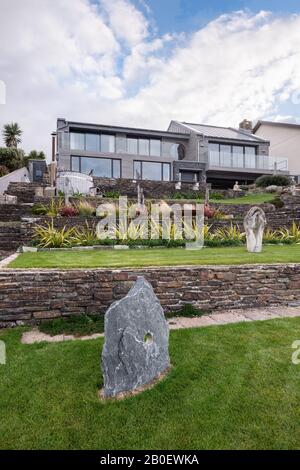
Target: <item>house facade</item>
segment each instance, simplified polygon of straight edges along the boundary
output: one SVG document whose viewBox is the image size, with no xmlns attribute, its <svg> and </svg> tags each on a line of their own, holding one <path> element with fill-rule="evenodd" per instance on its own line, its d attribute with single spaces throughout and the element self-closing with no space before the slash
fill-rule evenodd
<svg viewBox="0 0 300 470">
<path fill-rule="evenodd" d="M 237 179 L 241 183 L 252 183 L 259 175 L 272 173 L 277 165 L 276 160 L 269 156 L 269 141 L 251 133 L 243 123 L 239 129 L 171 121 L 167 131 L 92 124 L 67 121 L 63 119 L 57 119 L 57 155 L 58 169 L 76 171 L 91 174 L 96 177 L 136 179 L 159 181 L 183 181 L 192 182 L 205 180 L 212 183 L 213 187 L 231 187 Z M 279 171 L 287 173 L 288 169 L 283 166 Z"/>
<path fill-rule="evenodd" d="M 272 157 L 279 158 L 283 155 L 288 159 L 288 163 L 290 174 L 295 177 L 298 182 L 300 182 L 300 126 L 299 124 L 264 121 L 258 121 L 253 130 L 253 133 L 258 137 L 266 139 L 270 141 L 270 154 Z"/>
</svg>

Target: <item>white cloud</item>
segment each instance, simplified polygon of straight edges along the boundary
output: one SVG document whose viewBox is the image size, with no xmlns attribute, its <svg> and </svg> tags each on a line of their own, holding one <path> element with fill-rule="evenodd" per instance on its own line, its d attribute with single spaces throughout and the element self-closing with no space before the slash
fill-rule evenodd
<svg viewBox="0 0 300 470">
<path fill-rule="evenodd" d="M 134 7 L 128 0 L 102 0 L 101 2 L 108 15 L 109 24 L 117 38 L 126 42 L 128 46 L 132 47 L 144 40 L 148 35 L 148 22 L 141 12 Z"/>
<path fill-rule="evenodd" d="M 6 85 L 6 105 L 0 106 L 0 128 L 7 121 L 18 121 L 24 131 L 24 148 L 29 151 L 33 148 L 49 150 L 51 132 L 55 127 L 57 117 L 98 123 L 166 128 L 171 119 L 227 125 L 236 125 L 244 117 L 255 119 L 267 116 L 287 116 L 290 120 L 298 111 L 299 104 L 287 104 L 292 96 L 300 89 L 300 15 L 273 17 L 270 13 L 262 12 L 256 15 L 243 11 L 221 16 L 190 36 L 166 34 L 161 37 L 153 32 L 146 17 L 127 0 L 100 0 L 93 4 L 86 0 L 25 0 L 1 0 L 0 9 L 1 24 L 0 33 L 0 78 Z"/>
</svg>

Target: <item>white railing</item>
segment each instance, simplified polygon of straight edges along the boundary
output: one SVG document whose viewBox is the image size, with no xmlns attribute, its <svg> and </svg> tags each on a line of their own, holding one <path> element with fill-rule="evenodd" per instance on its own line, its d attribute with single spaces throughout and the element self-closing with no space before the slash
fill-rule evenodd
<svg viewBox="0 0 300 470">
<path fill-rule="evenodd" d="M 209 167 L 215 167 L 243 169 L 250 169 L 273 171 L 281 171 L 288 172 L 288 158 L 273 157 L 264 155 L 240 154 L 235 154 L 223 152 L 210 151 L 208 157 Z"/>
</svg>

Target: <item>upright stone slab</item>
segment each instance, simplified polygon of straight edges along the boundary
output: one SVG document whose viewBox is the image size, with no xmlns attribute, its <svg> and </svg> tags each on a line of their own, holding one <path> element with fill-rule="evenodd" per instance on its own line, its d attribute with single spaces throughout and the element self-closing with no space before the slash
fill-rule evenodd
<svg viewBox="0 0 300 470">
<path fill-rule="evenodd" d="M 103 392 L 105 397 L 113 397 L 122 392 L 129 392 L 150 382 L 170 366 L 168 349 L 169 329 L 163 310 L 150 284 L 142 277 L 138 277 L 134 285 L 126 296 L 122 299 L 113 303 L 105 314 L 105 342 L 102 354 L 102 365 L 104 377 L 104 387 Z"/>
</svg>

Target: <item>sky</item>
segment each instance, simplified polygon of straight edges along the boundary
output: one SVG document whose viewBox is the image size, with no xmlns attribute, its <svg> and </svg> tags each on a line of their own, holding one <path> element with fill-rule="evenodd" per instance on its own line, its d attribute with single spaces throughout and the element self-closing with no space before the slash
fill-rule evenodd
<svg viewBox="0 0 300 470">
<path fill-rule="evenodd" d="M 300 1 L 262 1 L 138 0 L 0 0 L 0 129 L 7 122 L 18 122 L 23 130 L 22 148 L 28 152 L 33 149 L 45 151 L 50 159 L 50 133 L 56 129 L 56 119 L 60 117 L 68 120 L 159 129 L 166 129 L 171 119 L 193 122 L 229 126 L 236 126 L 245 118 L 253 120 L 266 119 L 300 123 Z"/>
</svg>

